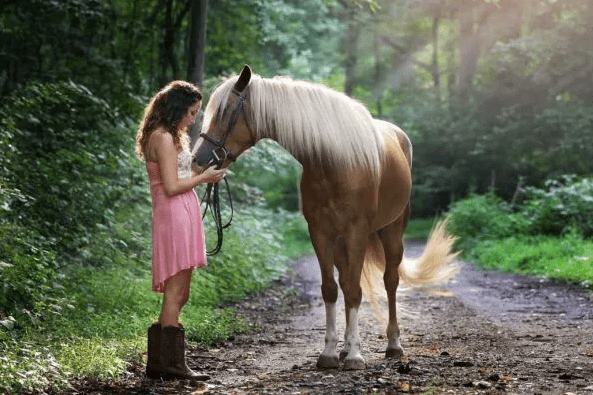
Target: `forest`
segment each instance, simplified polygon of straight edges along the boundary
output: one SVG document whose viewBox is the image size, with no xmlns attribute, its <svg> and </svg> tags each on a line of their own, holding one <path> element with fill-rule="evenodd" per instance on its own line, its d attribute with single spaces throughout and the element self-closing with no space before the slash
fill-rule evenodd
<svg viewBox="0 0 593 395">
<path fill-rule="evenodd" d="M 171 79 L 189 80 L 202 86 L 206 97 L 227 76 L 238 73 L 245 63 L 264 78 L 281 75 L 323 83 L 364 103 L 374 116 L 397 124 L 408 133 L 414 147 L 412 218 L 431 220 L 450 211 L 464 248 L 470 251 L 481 239 L 475 235 L 487 229 L 500 239 L 519 233 L 560 237 L 569 234 L 589 241 L 592 234 L 593 154 L 593 1 L 583 0 L 0 0 L 0 352 L 0 393 L 61 386 L 72 375 L 113 375 L 142 348 L 143 330 L 158 313 L 158 299 L 149 293 L 150 241 L 150 202 L 143 165 L 134 155 L 134 135 L 147 100 Z M 217 282 L 189 315 L 192 340 L 208 344 L 244 327 L 218 306 L 263 288 L 268 280 L 279 277 L 287 261 L 311 249 L 298 206 L 299 164 L 274 143 L 262 142 L 232 167 L 231 182 L 239 213 L 221 255 L 212 259 L 212 269 L 194 280 L 202 285 Z M 100 349 L 105 353 L 96 364 L 77 359 Z M 492 207 L 499 218 L 478 215 Z M 131 321 L 122 327 L 113 317 Z"/>
</svg>

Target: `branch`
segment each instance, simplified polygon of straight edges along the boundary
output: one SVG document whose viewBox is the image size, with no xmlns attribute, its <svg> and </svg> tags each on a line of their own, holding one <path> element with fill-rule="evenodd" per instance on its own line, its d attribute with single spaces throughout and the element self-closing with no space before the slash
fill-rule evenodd
<svg viewBox="0 0 593 395">
<path fill-rule="evenodd" d="M 411 56 L 409 56 L 410 51 L 406 48 L 387 37 L 382 37 L 381 40 L 383 43 L 387 44 L 398 51 L 403 55 L 408 55 L 407 58 L 413 63 L 433 73 L 434 66 L 417 60 Z"/>
</svg>

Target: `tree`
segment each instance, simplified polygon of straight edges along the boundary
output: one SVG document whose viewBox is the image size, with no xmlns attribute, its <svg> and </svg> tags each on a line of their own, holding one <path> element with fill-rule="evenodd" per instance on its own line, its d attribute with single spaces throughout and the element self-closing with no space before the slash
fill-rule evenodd
<svg viewBox="0 0 593 395">
<path fill-rule="evenodd" d="M 206 43 L 207 21 L 207 16 L 208 0 L 200 0 L 191 2 L 189 32 L 188 61 L 188 66 L 187 79 L 202 86 L 205 66 L 205 51 Z"/>
<path fill-rule="evenodd" d="M 367 22 L 369 17 L 378 5 L 374 1 L 346 0 L 338 0 L 343 9 L 343 19 L 347 26 L 347 32 L 344 38 L 345 55 L 344 68 L 345 79 L 344 86 L 344 93 L 351 97 L 356 84 L 356 73 L 357 59 L 359 54 L 358 45 L 362 26 Z"/>
<path fill-rule="evenodd" d="M 174 0 L 159 0 L 154 8 L 153 15 L 158 16 L 160 11 L 164 8 L 164 13 L 162 21 L 162 36 L 159 45 L 159 62 L 160 66 L 159 75 L 159 85 L 164 86 L 171 80 L 180 78 L 180 72 L 179 61 L 176 52 L 176 45 L 179 41 L 179 34 L 184 19 L 189 11 L 191 4 L 191 0 L 176 1 Z"/>
</svg>

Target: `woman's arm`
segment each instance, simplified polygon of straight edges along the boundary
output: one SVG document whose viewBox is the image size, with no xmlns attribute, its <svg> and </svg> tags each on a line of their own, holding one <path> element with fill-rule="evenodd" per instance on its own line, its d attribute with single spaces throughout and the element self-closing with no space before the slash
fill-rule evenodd
<svg viewBox="0 0 593 395">
<path fill-rule="evenodd" d="M 217 183 L 226 173 L 226 169 L 218 170 L 211 168 L 200 174 L 196 174 L 192 172 L 192 177 L 185 179 L 178 179 L 178 153 L 173 140 L 173 136 L 168 133 L 157 132 L 154 138 L 156 155 L 158 160 L 164 187 L 166 193 L 169 197 L 177 195 L 191 190 L 201 183 Z"/>
</svg>

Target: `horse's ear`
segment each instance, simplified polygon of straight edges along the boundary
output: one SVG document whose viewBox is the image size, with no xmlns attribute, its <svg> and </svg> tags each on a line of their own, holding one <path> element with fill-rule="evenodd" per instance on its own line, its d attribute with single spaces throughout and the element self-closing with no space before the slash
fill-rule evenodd
<svg viewBox="0 0 593 395">
<path fill-rule="evenodd" d="M 239 78 L 234 87 L 237 91 L 242 92 L 250 81 L 252 73 L 251 68 L 247 65 L 245 65 L 239 77 Z"/>
</svg>

